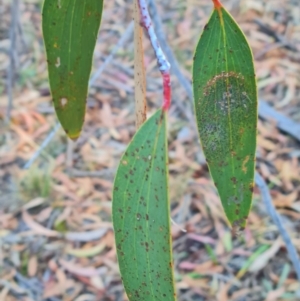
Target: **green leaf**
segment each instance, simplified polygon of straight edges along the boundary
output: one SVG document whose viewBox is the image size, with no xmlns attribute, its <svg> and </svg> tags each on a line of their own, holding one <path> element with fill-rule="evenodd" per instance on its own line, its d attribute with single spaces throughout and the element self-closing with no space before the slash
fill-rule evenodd
<svg viewBox="0 0 300 301">
<path fill-rule="evenodd" d="M 79 135 L 84 121 L 85 109 L 88 87 L 88 82 L 92 65 L 92 59 L 102 15 L 103 0 L 45 0 L 43 10 L 43 20 L 42 25 L 47 57 L 50 86 L 56 113 L 61 124 L 68 136 L 72 139 L 77 139 Z"/>
<path fill-rule="evenodd" d="M 201 36 L 195 52 L 193 71 L 193 85 L 196 115 L 201 142 L 211 174 L 219 193 L 225 213 L 229 221 L 236 231 L 245 227 L 251 204 L 253 185 L 255 158 L 257 114 L 257 92 L 252 53 L 245 37 L 241 30 L 234 20 L 218 1 L 214 1 L 216 6 Z"/>
<path fill-rule="evenodd" d="M 113 196 L 113 220 L 119 265 L 125 290 L 130 301 L 175 300 L 174 283 L 172 269 L 172 264 L 168 183 L 168 171 L 166 125 L 166 116 L 162 110 L 158 110 L 151 118 L 144 123 L 135 135 L 122 158 L 115 178 Z"/>
</svg>

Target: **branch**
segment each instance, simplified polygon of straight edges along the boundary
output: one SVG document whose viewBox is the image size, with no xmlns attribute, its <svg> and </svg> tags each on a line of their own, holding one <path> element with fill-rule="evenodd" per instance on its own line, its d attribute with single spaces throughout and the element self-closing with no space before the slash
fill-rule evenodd
<svg viewBox="0 0 300 301">
<path fill-rule="evenodd" d="M 262 198 L 263 200 L 267 210 L 274 223 L 277 227 L 284 241 L 291 261 L 295 269 L 297 276 L 297 277 L 300 282 L 300 263 L 298 254 L 296 249 L 292 242 L 292 241 L 288 233 L 284 227 L 280 216 L 277 212 L 272 202 L 268 186 L 262 177 L 258 172 L 256 172 L 255 177 L 255 181 L 261 192 Z"/>
<path fill-rule="evenodd" d="M 177 61 L 172 50 L 168 44 L 162 29 L 163 28 L 159 13 L 158 13 L 156 5 L 154 0 L 149 0 L 149 8 L 151 9 L 153 17 L 153 21 L 159 42 L 171 65 L 171 71 L 173 71 L 179 82 L 185 90 L 191 102 L 193 108 L 193 93 L 191 85 L 188 79 L 183 75 L 181 71 L 180 66 Z M 197 128 L 194 117 L 192 113 L 192 108 L 186 108 L 181 100 L 177 100 L 176 104 L 180 110 L 191 123 L 193 129 L 197 134 Z"/>
<path fill-rule="evenodd" d="M 135 106 L 135 116 L 136 130 L 138 130 L 142 124 L 146 121 L 147 117 L 147 112 L 146 89 L 146 78 L 144 62 L 143 34 L 143 29 L 140 25 L 140 12 L 138 2 L 138 0 L 133 0 L 133 6 L 134 28 L 134 78 L 135 86 L 134 84 Z"/>
<path fill-rule="evenodd" d="M 160 45 L 153 26 L 148 10 L 146 0 L 138 0 L 141 18 L 141 24 L 147 32 L 149 36 L 150 41 L 154 50 L 160 71 L 162 75 L 163 81 L 163 89 L 164 99 L 162 107 L 165 112 L 169 109 L 171 102 L 171 93 L 170 70 L 170 64 L 165 55 Z"/>
</svg>

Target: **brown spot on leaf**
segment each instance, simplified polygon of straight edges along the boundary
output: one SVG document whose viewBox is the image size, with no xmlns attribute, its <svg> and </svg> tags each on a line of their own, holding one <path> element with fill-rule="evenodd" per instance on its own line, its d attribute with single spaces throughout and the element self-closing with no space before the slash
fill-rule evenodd
<svg viewBox="0 0 300 301">
<path fill-rule="evenodd" d="M 231 180 L 233 184 L 237 184 L 237 180 L 236 177 L 232 177 Z"/>
<path fill-rule="evenodd" d="M 246 165 L 249 160 L 249 159 L 250 158 L 248 154 L 244 160 L 243 159 L 242 167 L 242 171 L 245 173 L 247 173 L 247 169 Z"/>
</svg>

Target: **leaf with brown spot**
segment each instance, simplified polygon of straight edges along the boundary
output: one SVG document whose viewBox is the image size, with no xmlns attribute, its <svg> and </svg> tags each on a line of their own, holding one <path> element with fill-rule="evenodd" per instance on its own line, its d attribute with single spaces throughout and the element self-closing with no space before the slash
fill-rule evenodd
<svg viewBox="0 0 300 301">
<path fill-rule="evenodd" d="M 113 195 L 113 220 L 119 265 L 125 289 L 130 301 L 142 301 L 165 300 L 172 301 L 176 299 L 172 268 L 172 263 L 169 202 L 168 187 L 168 169 L 166 123 L 166 113 L 159 109 L 155 114 L 142 125 L 135 135 L 120 161 L 114 184 Z"/>
<path fill-rule="evenodd" d="M 88 89 L 88 82 L 92 65 L 92 59 L 102 15 L 103 0 L 45 0 L 43 10 L 42 28 L 47 56 L 49 79 L 52 96 L 56 113 L 59 120 L 66 133 L 72 139 L 76 139 L 79 137 L 84 120 L 86 101 Z"/>
<path fill-rule="evenodd" d="M 193 67 L 193 84 L 195 107 L 199 133 L 202 145 L 212 177 L 217 186 L 224 210 L 229 221 L 236 229 L 245 227 L 251 205 L 255 160 L 257 117 L 257 92 L 252 53 L 245 37 L 241 30 L 230 14 L 226 11 L 218 0 L 214 0 L 215 7 L 206 27 L 201 36 L 195 52 L 195 57 Z"/>
</svg>

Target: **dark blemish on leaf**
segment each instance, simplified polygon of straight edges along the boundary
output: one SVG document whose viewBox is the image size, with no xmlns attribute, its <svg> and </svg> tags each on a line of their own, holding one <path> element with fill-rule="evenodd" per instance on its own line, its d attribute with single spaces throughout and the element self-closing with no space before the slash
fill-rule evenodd
<svg viewBox="0 0 300 301">
<path fill-rule="evenodd" d="M 254 190 L 254 184 L 252 183 L 250 184 L 249 185 L 249 190 L 252 194 Z"/>
<path fill-rule="evenodd" d="M 232 177 L 231 180 L 233 183 L 233 184 L 237 184 L 237 180 L 236 177 Z"/>
</svg>

